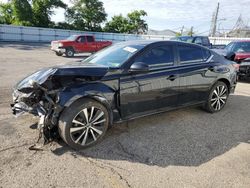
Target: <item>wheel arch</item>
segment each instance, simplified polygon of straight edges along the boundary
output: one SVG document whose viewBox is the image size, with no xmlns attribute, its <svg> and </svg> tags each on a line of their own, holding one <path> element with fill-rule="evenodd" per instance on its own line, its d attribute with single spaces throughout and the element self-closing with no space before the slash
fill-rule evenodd
<svg viewBox="0 0 250 188">
<path fill-rule="evenodd" d="M 228 91 L 230 91 L 231 85 L 230 81 L 228 79 L 224 78 L 221 78 L 216 81 L 218 82 L 219 81 L 223 82 L 227 85 L 228 89 Z"/>
<path fill-rule="evenodd" d="M 211 89 L 216 83 L 220 81 L 221 82 L 225 83 L 230 91 L 231 83 L 227 78 L 222 77 L 220 78 L 219 78 L 215 80 L 214 81 L 210 86 L 209 89 L 210 91 Z"/>
<path fill-rule="evenodd" d="M 110 125 L 114 124 L 113 123 L 113 112 L 111 106 L 106 98 L 102 97 L 103 96 L 93 95 L 94 96 L 90 95 L 85 95 L 75 100 L 72 104 L 80 100 L 86 99 L 90 99 L 95 101 L 101 104 L 108 110 L 110 121 Z"/>
<path fill-rule="evenodd" d="M 73 46 L 68 46 L 64 47 L 66 50 L 68 49 L 72 49 L 75 53 L 75 50 Z"/>
<path fill-rule="evenodd" d="M 76 103 L 81 100 L 86 99 L 90 99 L 95 101 L 103 105 L 108 111 L 109 112 L 110 124 L 111 126 L 113 123 L 113 116 L 114 118 L 112 107 L 109 101 L 105 96 L 99 95 L 98 94 L 92 95 L 85 93 L 80 95 L 81 94 L 75 95 L 73 96 L 63 103 L 59 104 L 63 107 L 63 111 L 62 109 L 61 113 L 67 108 L 75 103 Z"/>
</svg>

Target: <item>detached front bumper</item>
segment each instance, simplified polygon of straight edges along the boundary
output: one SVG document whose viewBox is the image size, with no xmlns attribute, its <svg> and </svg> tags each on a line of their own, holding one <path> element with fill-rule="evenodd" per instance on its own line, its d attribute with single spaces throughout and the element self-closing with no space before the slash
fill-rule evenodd
<svg viewBox="0 0 250 188">
<path fill-rule="evenodd" d="M 28 106 L 23 102 L 16 102 L 18 103 L 14 103 L 10 104 L 12 110 L 12 114 L 16 116 L 17 117 L 25 113 L 29 113 L 33 115 L 37 116 L 38 114 L 37 110 Z"/>
<path fill-rule="evenodd" d="M 26 94 L 22 93 L 15 89 L 14 88 L 12 95 L 13 101 L 14 102 L 10 104 L 12 111 L 13 115 L 15 115 L 17 117 L 27 112 L 28 113 L 35 115 L 37 115 L 37 111 L 33 108 L 27 105 L 24 101 L 25 98 L 29 98 L 30 96 L 30 94 Z"/>
</svg>

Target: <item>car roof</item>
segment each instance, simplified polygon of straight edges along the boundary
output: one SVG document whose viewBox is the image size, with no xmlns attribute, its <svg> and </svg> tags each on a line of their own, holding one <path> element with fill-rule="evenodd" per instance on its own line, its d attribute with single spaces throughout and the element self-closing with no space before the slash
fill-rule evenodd
<svg viewBox="0 0 250 188">
<path fill-rule="evenodd" d="M 116 43 L 116 44 L 129 45 L 139 45 L 146 46 L 156 44 L 177 44 L 186 45 L 199 47 L 204 48 L 203 46 L 192 43 L 190 43 L 179 41 L 163 40 L 131 40 L 133 41 L 128 41 Z"/>
<path fill-rule="evenodd" d="M 162 42 L 158 40 L 159 41 L 155 40 L 132 40 L 128 41 L 118 42 L 117 44 L 132 45 L 146 45 L 144 46 L 151 44 L 159 42 Z"/>
</svg>

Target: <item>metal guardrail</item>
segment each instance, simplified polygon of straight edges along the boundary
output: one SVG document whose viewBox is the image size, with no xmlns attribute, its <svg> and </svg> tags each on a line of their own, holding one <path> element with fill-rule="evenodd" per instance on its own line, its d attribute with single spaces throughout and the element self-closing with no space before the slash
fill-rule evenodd
<svg viewBox="0 0 250 188">
<path fill-rule="evenodd" d="M 57 40 L 64 39 L 71 35 L 76 34 L 87 34 L 94 35 L 97 40 L 110 40 L 114 42 L 117 42 L 131 40 L 149 39 L 160 40 L 168 40 L 174 36 L 154 35 L 145 35 L 123 34 L 116 33 L 94 32 L 89 32 L 73 30 L 53 29 L 49 28 L 29 27 L 9 25 L 4 25 L 0 24 L 0 41 L 31 42 L 49 42 L 53 40 Z M 250 38 L 240 38 L 218 37 L 210 37 L 210 40 L 213 45 L 226 45 L 232 41 L 239 40 L 250 40 Z"/>
</svg>

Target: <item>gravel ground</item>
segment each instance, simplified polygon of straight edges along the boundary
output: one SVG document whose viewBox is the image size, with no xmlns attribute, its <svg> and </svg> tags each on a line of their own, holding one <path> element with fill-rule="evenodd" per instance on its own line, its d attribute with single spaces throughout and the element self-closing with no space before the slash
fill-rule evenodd
<svg viewBox="0 0 250 188">
<path fill-rule="evenodd" d="M 127 123 L 117 125 L 110 129 L 104 140 L 96 146 L 80 152 L 76 152 L 65 145 L 62 141 L 54 142 L 46 146 L 43 151 L 37 152 L 28 150 L 29 146 L 33 144 L 37 136 L 35 128 L 37 120 L 28 114 L 17 119 L 12 116 L 9 106 L 11 99 L 11 88 L 18 80 L 40 68 L 73 61 L 64 57 L 58 57 L 50 51 L 48 45 L 28 44 L 16 44 L 0 43 L 0 177 L 0 187 L 106 187 L 145 187 L 228 187 L 250 187 L 250 82 L 238 83 L 235 94 L 231 96 L 224 110 L 216 114 L 210 114 L 203 111 L 199 108 L 188 108 L 134 120 Z M 72 60 L 80 59 L 84 57 L 77 57 Z"/>
</svg>

